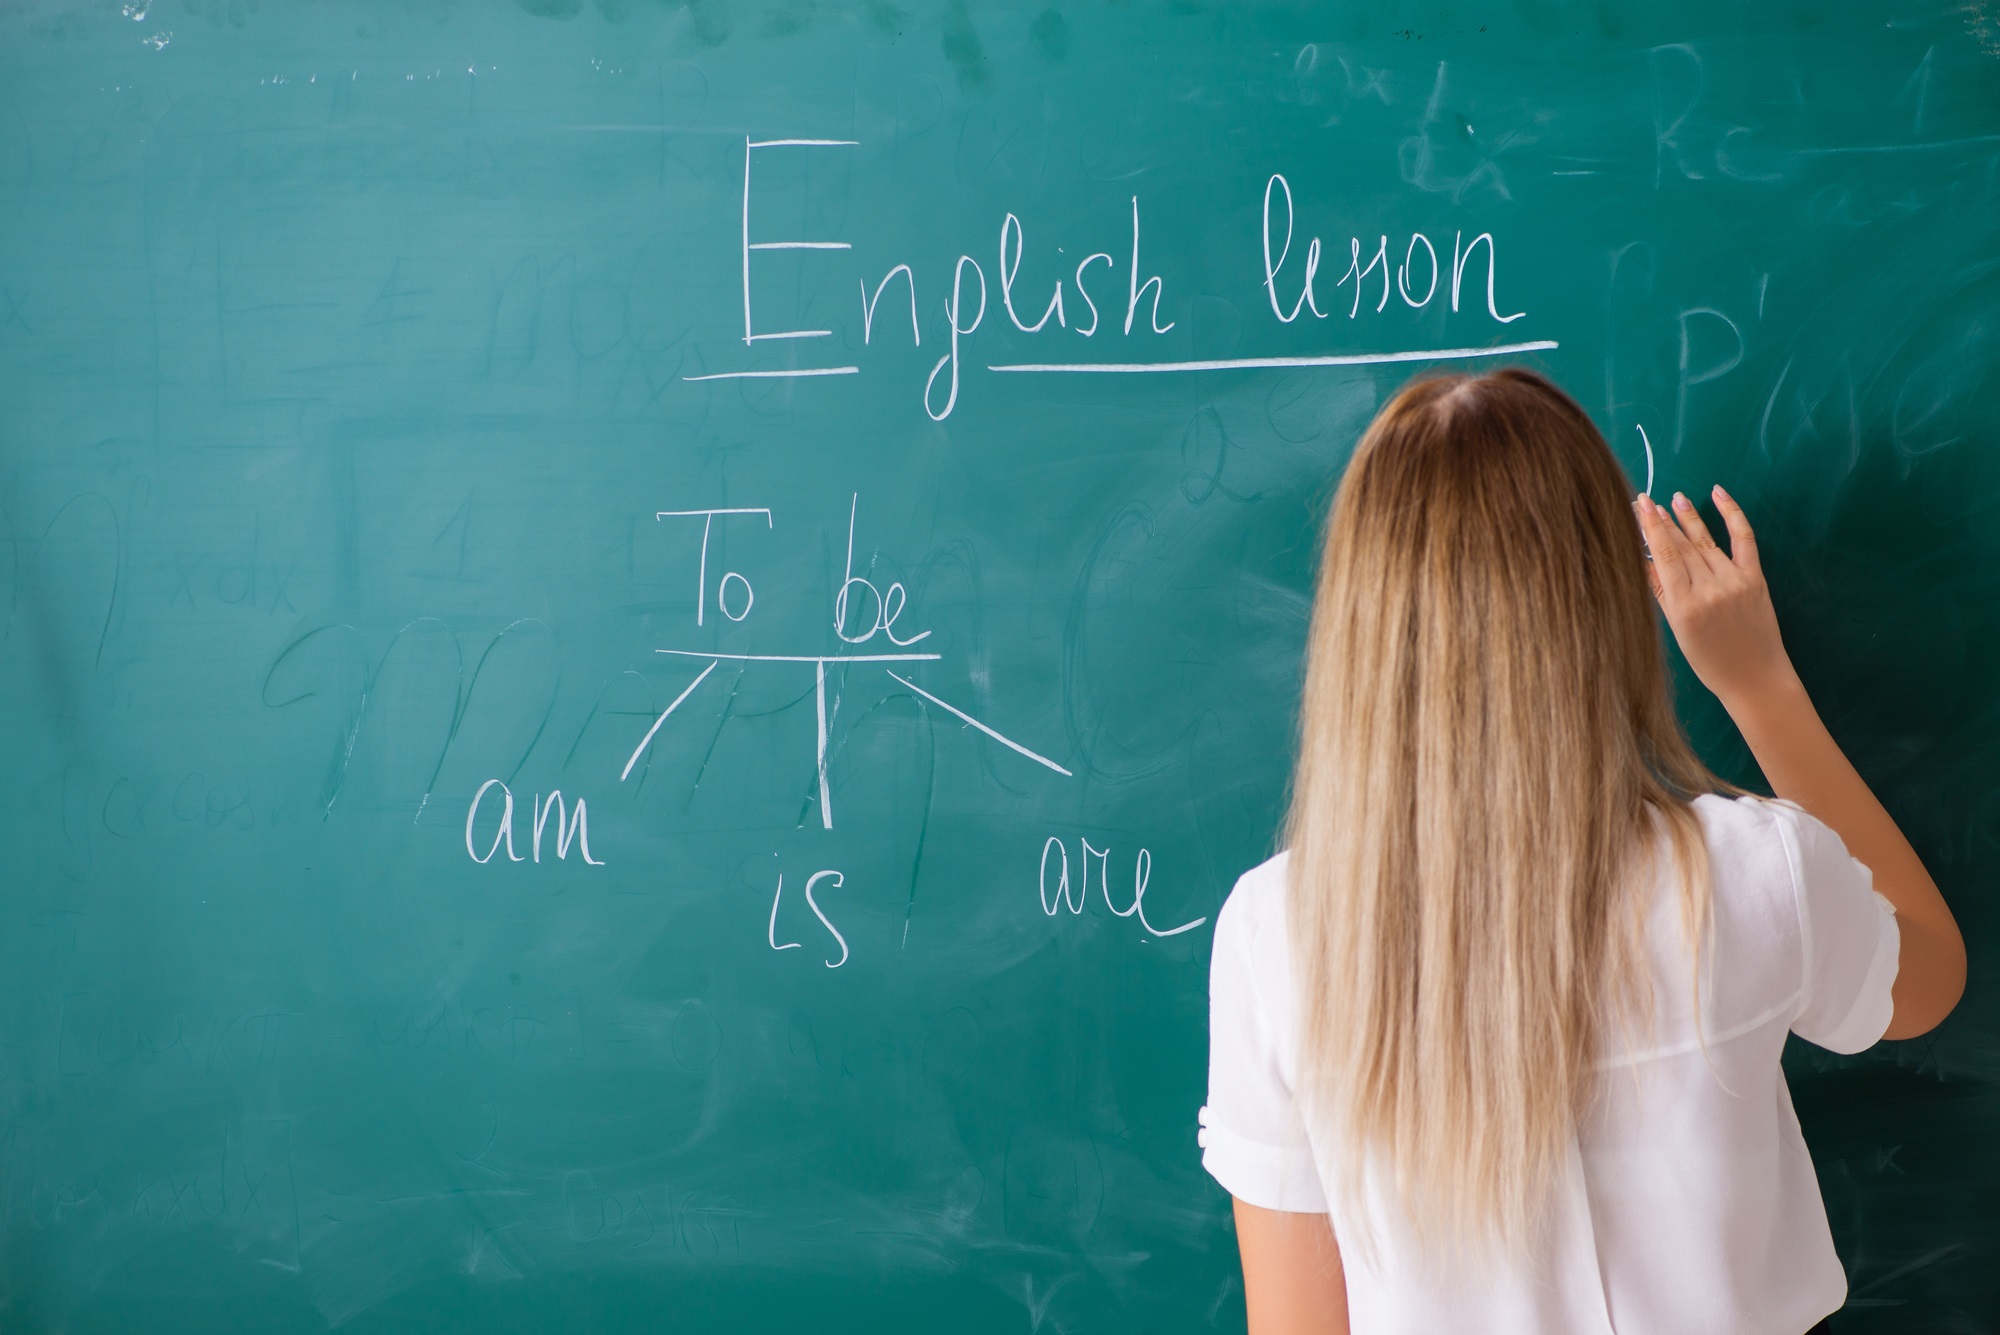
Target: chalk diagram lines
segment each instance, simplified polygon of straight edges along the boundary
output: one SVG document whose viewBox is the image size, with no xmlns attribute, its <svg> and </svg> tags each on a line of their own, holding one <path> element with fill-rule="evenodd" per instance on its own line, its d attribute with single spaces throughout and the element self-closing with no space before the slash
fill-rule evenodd
<svg viewBox="0 0 2000 1335">
<path fill-rule="evenodd" d="M 1029 758 L 1066 777 L 1073 777 L 1072 772 L 1053 761 L 1013 741 L 986 724 L 923 689 L 895 672 L 889 671 L 888 675 L 920 696 L 944 709 L 964 722 L 1018 753 Z"/>
<path fill-rule="evenodd" d="M 715 669 L 717 662 L 712 661 L 667 707 L 650 727 L 627 762 L 620 776 L 620 783 L 624 782 L 668 716 L 672 714 Z"/>
<path fill-rule="evenodd" d="M 731 653 L 677 649 L 657 649 L 658 654 L 709 660 L 703 670 L 658 716 L 634 750 L 621 773 L 620 782 L 626 780 L 667 719 L 692 695 L 721 662 L 812 664 L 815 675 L 816 737 L 815 763 L 823 828 L 833 829 L 828 768 L 828 715 L 826 701 L 826 671 L 828 663 L 844 666 L 859 663 L 909 663 L 939 660 L 943 655 L 931 652 L 860 654 L 795 655 Z M 1072 772 L 1055 761 L 1011 739 L 984 722 L 926 690 L 891 669 L 887 675 L 928 702 L 935 705 L 1001 745 L 1065 777 L 1074 777 Z"/>
</svg>

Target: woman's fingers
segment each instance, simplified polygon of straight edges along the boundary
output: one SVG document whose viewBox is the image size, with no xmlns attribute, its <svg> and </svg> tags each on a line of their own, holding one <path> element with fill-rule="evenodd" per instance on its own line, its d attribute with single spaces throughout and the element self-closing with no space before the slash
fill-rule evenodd
<svg viewBox="0 0 2000 1335">
<path fill-rule="evenodd" d="M 1713 489 L 1712 495 L 1725 523 L 1731 542 L 1731 558 L 1737 565 L 1752 573 L 1761 573 L 1761 566 L 1755 537 L 1746 515 L 1724 488 L 1718 484 Z"/>
<path fill-rule="evenodd" d="M 1684 537 L 1655 503 L 1642 495 L 1634 503 L 1651 558 L 1651 574 L 1655 595 L 1665 601 L 1688 587 L 1690 580 L 1689 562 L 1696 558 Z"/>
<path fill-rule="evenodd" d="M 1674 518 L 1685 535 L 1697 558 L 1711 569 L 1718 569 L 1729 562 L 1727 555 L 1718 547 L 1694 504 L 1679 491 L 1673 497 Z"/>
</svg>

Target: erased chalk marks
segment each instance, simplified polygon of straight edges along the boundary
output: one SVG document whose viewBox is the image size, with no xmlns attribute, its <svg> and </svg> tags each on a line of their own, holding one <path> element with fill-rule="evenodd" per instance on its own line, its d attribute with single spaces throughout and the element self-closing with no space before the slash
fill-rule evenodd
<svg viewBox="0 0 2000 1335">
<path fill-rule="evenodd" d="M 676 1013 L 670 1029 L 670 1050 L 677 1065 L 690 1072 L 703 1072 L 713 1065 L 724 1039 L 722 1027 L 706 1003 L 699 998 L 690 998 L 683 1003 Z"/>
<path fill-rule="evenodd" d="M 1982 52 L 1988 56 L 2000 57 L 2000 4 L 1992 0 L 1970 0 L 1961 7 L 1968 28 L 1975 38 Z"/>
<path fill-rule="evenodd" d="M 943 55 L 954 69 L 961 89 L 970 90 L 985 87 L 991 78 L 980 37 L 972 22 L 965 0 L 949 0 L 944 13 L 940 43 Z"/>
<path fill-rule="evenodd" d="M 92 669 L 101 667 L 120 601 L 126 555 L 123 524 L 111 500 L 98 491 L 75 494 L 55 511 L 32 546 L 14 545 L 15 576 L 4 634 L 9 639 L 23 607 L 44 652 L 34 657 L 46 668 L 47 687 L 58 700 L 70 695 L 70 682 L 80 674 L 64 664 L 73 651 L 79 659 L 87 652 Z M 93 533 L 90 516 L 100 516 L 101 526 Z"/>
<path fill-rule="evenodd" d="M 1030 26 L 1030 41 L 1042 59 L 1052 64 L 1061 64 L 1067 56 L 1071 40 L 1070 26 L 1058 10 L 1050 8 L 1042 10 Z"/>
<path fill-rule="evenodd" d="M 1085 1135 L 1065 1133 L 1039 1124 L 1021 1127 L 1009 1137 L 1004 1154 L 1002 1196 L 1003 1224 L 1008 1237 L 1017 1241 L 1086 1238 L 1104 1208 L 1105 1168 L 1096 1142 Z"/>
<path fill-rule="evenodd" d="M 501 771 L 509 781 L 516 777 L 545 732 L 560 694 L 561 675 L 549 626 L 533 618 L 516 619 L 487 642 L 468 674 L 464 647 L 457 632 L 438 617 L 419 617 L 398 628 L 378 658 L 370 656 L 357 629 L 345 623 L 317 626 L 292 639 L 274 657 L 259 687 L 263 705 L 282 710 L 322 696 L 337 718 L 337 736 L 320 792 L 323 819 L 329 816 L 346 786 L 368 719 L 388 713 L 377 729 L 375 795 L 395 802 L 397 776 L 420 774 L 412 820 L 419 820 L 442 779 L 469 718 L 475 697 L 493 702 L 478 712 L 484 726 L 472 739 L 466 765 L 473 773 Z M 508 646 L 529 633 L 539 634 L 541 687 L 534 662 L 520 662 Z M 531 723 L 533 730 L 516 753 L 506 734 L 524 732 Z"/>
<path fill-rule="evenodd" d="M 1702 97 L 1706 84 L 1705 65 L 1694 47 L 1683 42 L 1654 47 L 1648 54 L 1653 76 L 1655 190 L 1662 185 L 1670 152 L 1675 170 L 1686 180 L 1703 180 L 1702 174 L 1689 166 L 1679 136 Z"/>
<path fill-rule="evenodd" d="M 726 660 L 745 662 L 811 664 L 815 667 L 814 693 L 817 721 L 815 763 L 823 827 L 833 829 L 828 772 L 828 743 L 829 721 L 826 700 L 826 664 L 901 662 L 937 660 L 941 655 L 930 653 L 841 655 L 762 655 L 659 648 L 658 653 L 677 656 L 710 659 L 711 663 Z"/>
<path fill-rule="evenodd" d="M 1705 306 L 1682 310 L 1677 317 L 1679 331 L 1677 388 L 1676 392 L 1674 450 L 1677 455 L 1685 444 L 1689 390 L 1720 378 L 1738 367 L 1743 361 L 1747 346 L 1736 323 L 1721 311 Z M 1696 352 L 1697 337 L 1694 332 L 1697 318 L 1722 325 L 1733 345 L 1727 353 L 1718 354 L 1712 346 L 1705 347 L 1698 368 Z M 1712 336 L 1702 342 L 1712 343 Z"/>
<path fill-rule="evenodd" d="M 1447 195 L 1454 205 L 1461 203 L 1468 194 L 1483 187 L 1503 202 L 1513 198 L 1499 160 L 1505 152 L 1534 145 L 1538 137 L 1524 129 L 1507 127 L 1481 134 L 1465 116 L 1450 108 L 1456 100 L 1451 93 L 1448 63 L 1438 62 L 1431 89 L 1416 131 L 1398 145 L 1398 163 L 1403 182 L 1419 190 Z"/>
<path fill-rule="evenodd" d="M 907 888 L 897 948 L 906 950 L 932 822 L 938 799 L 938 777 L 936 723 L 928 709 L 904 690 L 887 691 L 848 728 L 835 753 L 836 757 L 845 753 L 851 743 L 857 746 L 870 719 L 886 708 L 911 705 L 914 720 L 922 725 L 924 745 L 920 754 L 923 797 L 907 873 Z M 875 778 L 880 786 L 907 784 L 912 778 L 893 757 L 878 754 L 856 762 L 856 769 Z M 907 808 L 892 790 L 887 801 L 898 815 Z M 892 736 L 888 745 L 898 744 L 901 738 Z"/>
<path fill-rule="evenodd" d="M 925 1086 L 935 1092 L 947 1089 L 958 1083 L 973 1069 L 979 1058 L 982 1034 L 977 1016 L 968 1007 L 958 1006 L 947 1010 L 933 1020 L 925 1037 L 921 1053 L 920 1066 Z"/>
</svg>

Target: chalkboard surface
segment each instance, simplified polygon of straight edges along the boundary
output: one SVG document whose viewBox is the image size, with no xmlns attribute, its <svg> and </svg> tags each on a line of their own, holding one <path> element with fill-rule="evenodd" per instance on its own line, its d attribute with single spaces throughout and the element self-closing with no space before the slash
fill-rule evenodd
<svg viewBox="0 0 2000 1335">
<path fill-rule="evenodd" d="M 12 4 L 0 18 L 0 523 L 7 537 L 0 757 L 0 1325 L 11 1331 L 1190 1331 L 1243 1324 L 1227 1199 L 1197 1167 L 1210 926 L 1234 877 L 1269 853 L 1282 807 L 1319 518 L 1360 428 L 1410 373 L 1524 360 L 1568 384 L 1654 494 L 1727 482 L 1760 523 L 1788 636 L 1833 726 L 1912 834 L 1967 927 L 1972 989 L 1935 1037 L 1842 1060 L 1793 1052 L 1793 1083 L 1853 1285 L 1842 1332 L 2000 1329 L 2000 1093 L 1988 886 L 2000 861 L 2000 408 L 2000 10 L 1812 3 L 1417 5 L 771 3 L 97 1 Z M 1713 763 L 1755 777 L 1724 718 L 1691 687 L 1687 718 Z"/>
</svg>

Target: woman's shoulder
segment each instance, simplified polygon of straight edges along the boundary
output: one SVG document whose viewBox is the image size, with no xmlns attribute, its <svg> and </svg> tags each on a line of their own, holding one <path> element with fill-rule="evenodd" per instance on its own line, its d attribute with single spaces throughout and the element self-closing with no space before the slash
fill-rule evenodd
<svg viewBox="0 0 2000 1335">
<path fill-rule="evenodd" d="M 1764 964 L 1739 966 L 1753 972 L 1760 966 L 1774 970 L 1772 986 L 1789 986 L 1796 979 L 1792 956 L 1802 940 L 1801 905 L 1819 863 L 1801 853 L 1817 847 L 1816 836 L 1821 827 L 1813 817 L 1791 801 L 1751 794 L 1736 796 L 1713 794 L 1694 799 L 1708 851 L 1716 928 L 1720 938 L 1729 940 Z"/>
<path fill-rule="evenodd" d="M 1256 1009 L 1273 1023 L 1286 1024 L 1292 997 L 1290 983 L 1292 965 L 1287 911 L 1289 854 L 1281 852 L 1241 874 L 1216 915 L 1210 967 L 1211 998 L 1223 993 L 1257 997 Z"/>
<path fill-rule="evenodd" d="M 1283 939 L 1290 851 L 1282 850 L 1270 858 L 1246 871 L 1238 878 L 1218 914 L 1215 929 L 1218 950 L 1226 942 L 1234 942 L 1253 951 L 1259 946 L 1273 944 Z"/>
<path fill-rule="evenodd" d="M 1784 800 L 1751 793 L 1734 794 L 1704 793 L 1692 798 L 1692 805 L 1705 822 L 1742 825 L 1769 824 L 1781 810 L 1798 811 L 1796 805 Z"/>
<path fill-rule="evenodd" d="M 1802 825 L 1818 825 L 1810 815 L 1790 800 L 1753 794 L 1703 794 L 1693 799 L 1692 806 L 1701 821 L 1707 843 L 1720 871 L 1725 870 L 1734 858 L 1745 858 L 1759 863 L 1770 857 L 1784 858 L 1786 848 L 1797 843 Z"/>
</svg>

